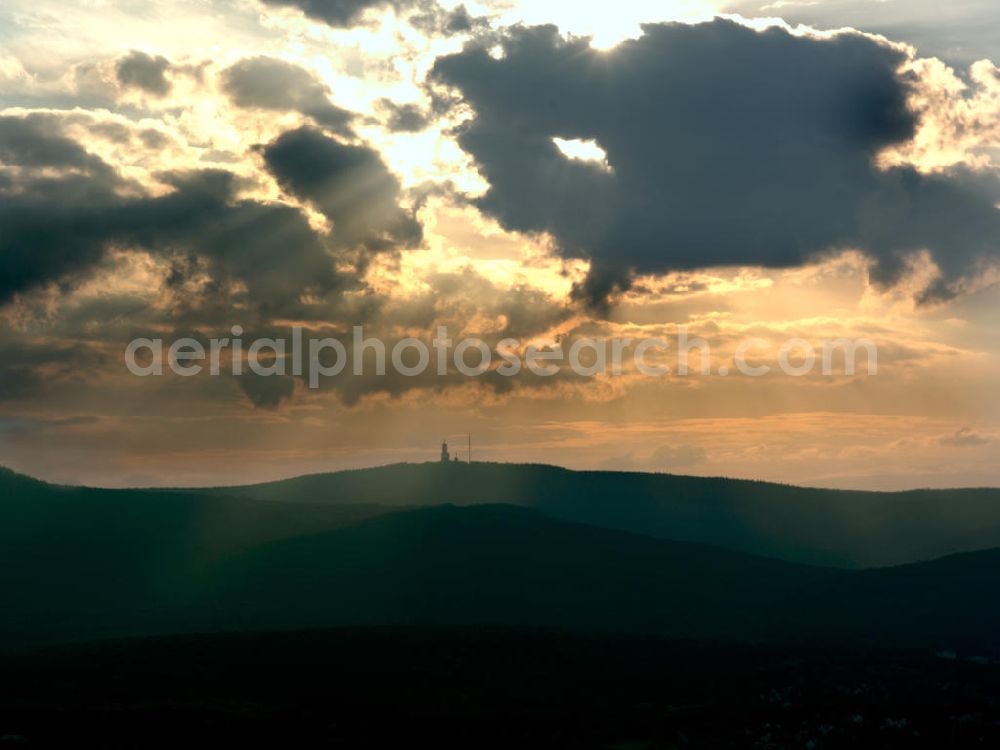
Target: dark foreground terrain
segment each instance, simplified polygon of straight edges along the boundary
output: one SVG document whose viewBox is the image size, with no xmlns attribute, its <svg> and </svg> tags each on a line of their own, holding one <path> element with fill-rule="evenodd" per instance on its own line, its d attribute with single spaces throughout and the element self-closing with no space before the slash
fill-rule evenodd
<svg viewBox="0 0 1000 750">
<path fill-rule="evenodd" d="M 98 642 L 10 654 L 0 658 L 0 745 L 15 747 L 267 747 L 646 748 L 989 748 L 1000 744 L 1000 666 L 956 654 L 795 651 L 628 636 L 575 635 L 557 631 L 484 628 L 380 628 L 265 634 L 190 636 Z"/>
<path fill-rule="evenodd" d="M 1000 492 L 991 490 L 896 493 L 849 493 L 681 477 L 571 472 L 551 467 L 427 464 L 324 475 L 253 487 L 188 490 L 111 490 L 54 486 L 0 469 L 0 747 L 171 748 L 203 747 L 666 748 L 1000 748 Z"/>
</svg>

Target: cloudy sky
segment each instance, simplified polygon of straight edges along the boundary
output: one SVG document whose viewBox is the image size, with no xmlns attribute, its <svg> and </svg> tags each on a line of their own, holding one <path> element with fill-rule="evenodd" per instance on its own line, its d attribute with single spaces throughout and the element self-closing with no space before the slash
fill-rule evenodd
<svg viewBox="0 0 1000 750">
<path fill-rule="evenodd" d="M 946 4 L 926 0 L 630 1 L 608 4 L 537 0 L 456 3 L 442 0 L 6 0 L 0 8 L 0 464 L 54 481 L 130 485 L 243 482 L 332 469 L 435 458 L 441 438 L 472 434 L 476 459 L 769 479 L 810 485 L 887 489 L 1000 484 L 1000 69 L 1000 11 L 993 0 Z M 674 337 L 682 328 L 711 342 L 713 374 L 649 377 L 632 369 L 598 377 L 342 375 L 310 390 L 302 377 L 241 375 L 136 377 L 126 370 L 123 352 L 133 338 L 226 337 L 234 324 L 252 336 L 284 336 L 297 325 L 309 336 L 343 338 L 358 324 L 371 336 L 430 339 L 441 324 L 452 335 L 552 347 L 590 337 Z M 721 376 L 739 342 L 753 337 L 771 352 L 790 339 L 868 338 L 878 345 L 878 373 Z"/>
</svg>

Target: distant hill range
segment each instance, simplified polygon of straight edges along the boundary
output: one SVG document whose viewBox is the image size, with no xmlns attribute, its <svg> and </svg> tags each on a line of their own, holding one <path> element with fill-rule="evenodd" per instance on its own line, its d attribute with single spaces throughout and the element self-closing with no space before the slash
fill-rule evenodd
<svg viewBox="0 0 1000 750">
<path fill-rule="evenodd" d="M 1000 550 L 956 554 L 934 561 L 856 572 L 745 552 L 769 545 L 789 558 L 850 560 L 850 529 L 859 529 L 865 551 L 883 535 L 889 544 L 892 518 L 901 518 L 911 534 L 894 549 L 959 551 L 974 543 L 974 518 L 996 530 L 996 490 L 886 494 L 810 490 L 755 483 L 632 474 L 575 473 L 549 467 L 488 465 L 423 465 L 347 472 L 250 487 L 192 491 L 114 490 L 57 487 L 8 472 L 0 473 L 0 644 L 135 634 L 267 630 L 348 625 L 481 624 L 524 625 L 732 640 L 910 645 L 933 649 L 1000 650 Z M 929 524 L 918 534 L 907 504 Z M 950 512 L 965 519 L 947 524 Z"/>
<path fill-rule="evenodd" d="M 428 463 L 396 465 L 307 476 L 262 484 L 195 490 L 200 493 L 245 497 L 261 500 L 343 506 L 373 504 L 388 507 L 418 507 L 448 503 L 463 505 L 504 503 L 537 509 L 555 518 L 670 539 L 706 543 L 791 561 L 851 568 L 904 564 L 965 551 L 1000 547 L 1000 489 L 918 490 L 892 493 L 819 489 L 754 481 L 629 472 L 573 471 L 553 466 L 486 463 Z"/>
</svg>

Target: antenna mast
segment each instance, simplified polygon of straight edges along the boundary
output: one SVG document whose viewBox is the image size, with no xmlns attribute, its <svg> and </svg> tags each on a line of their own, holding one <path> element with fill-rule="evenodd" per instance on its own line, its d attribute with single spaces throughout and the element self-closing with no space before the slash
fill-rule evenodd
<svg viewBox="0 0 1000 750">
<path fill-rule="evenodd" d="M 469 433 L 468 436 L 468 463 L 470 464 L 472 463 L 471 458 L 471 433 Z"/>
</svg>

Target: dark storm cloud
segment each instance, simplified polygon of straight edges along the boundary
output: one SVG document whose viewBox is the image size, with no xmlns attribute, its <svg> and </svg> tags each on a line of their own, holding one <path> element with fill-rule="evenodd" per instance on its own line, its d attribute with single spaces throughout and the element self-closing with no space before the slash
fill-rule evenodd
<svg viewBox="0 0 1000 750">
<path fill-rule="evenodd" d="M 171 85 L 165 74 L 170 68 L 170 62 L 162 56 L 153 56 L 143 52 L 134 50 L 116 63 L 116 73 L 118 81 L 124 87 L 137 88 L 156 96 L 163 96 L 169 93 Z"/>
<path fill-rule="evenodd" d="M 113 190 L 122 185 L 119 177 L 107 164 L 61 133 L 56 120 L 48 115 L 33 114 L 22 117 L 0 117 L 0 165 L 27 168 L 27 176 L 12 177 L 0 171 L 0 304 L 8 301 L 14 293 L 59 278 L 96 263 L 103 253 L 105 227 L 102 213 L 118 201 Z M 36 176 L 36 170 L 59 169 L 63 176 Z"/>
<path fill-rule="evenodd" d="M 388 99 L 381 99 L 378 104 L 379 108 L 385 114 L 386 120 L 385 125 L 391 132 L 418 132 L 429 126 L 430 118 L 418 105 L 411 103 L 398 104 Z"/>
<path fill-rule="evenodd" d="M 0 161 L 4 165 L 62 169 L 60 174 L 30 169 L 14 178 L 0 172 L 0 303 L 8 302 L 15 294 L 46 283 L 64 281 L 97 265 L 109 247 L 139 248 L 171 257 L 188 255 L 203 258 L 212 277 L 220 285 L 233 281 L 244 285 L 256 309 L 262 312 L 294 312 L 302 309 L 300 299 L 305 292 L 323 294 L 355 287 L 360 283 L 348 274 L 336 273 L 329 237 L 313 230 L 302 212 L 289 205 L 239 199 L 237 177 L 224 170 L 203 170 L 162 174 L 160 180 L 174 189 L 162 196 L 136 196 L 138 187 L 121 179 L 110 166 L 58 132 L 52 119 L 28 116 L 0 118 Z M 363 232 L 359 222 L 354 231 Z"/>
<path fill-rule="evenodd" d="M 60 167 L 81 170 L 108 180 L 113 178 L 113 171 L 99 158 L 91 154 L 79 144 L 63 135 L 57 119 L 45 113 L 33 113 L 22 117 L 14 116 L 0 116 L 0 164 L 24 167 Z"/>
<path fill-rule="evenodd" d="M 912 138 L 917 118 L 907 107 L 908 84 L 897 71 L 905 58 L 901 52 L 855 33 L 824 40 L 794 36 L 776 27 L 760 33 L 726 20 L 697 25 L 665 24 L 644 26 L 644 36 L 605 52 L 591 49 L 586 40 L 562 38 L 554 27 L 514 28 L 502 39 L 503 57 L 490 56 L 487 44 L 472 42 L 461 53 L 438 59 L 432 79 L 458 88 L 476 117 L 459 131 L 459 144 L 472 155 L 491 188 L 476 203 L 510 230 L 551 233 L 563 255 L 591 259 L 593 272 L 577 293 L 598 305 L 629 284 L 631 275 L 718 265 L 796 266 L 825 251 L 857 246 L 876 259 L 875 279 L 890 281 L 897 278 L 907 252 L 927 248 L 943 271 L 938 297 L 985 256 L 995 255 L 1000 234 L 1000 214 L 968 175 L 926 177 L 906 167 L 880 172 L 872 163 L 881 148 Z M 611 171 L 562 155 L 552 138 L 595 140 L 606 152 Z"/>
<path fill-rule="evenodd" d="M 418 3 L 419 10 L 408 19 L 411 25 L 427 34 L 437 34 L 448 36 L 459 34 L 484 32 L 489 29 L 489 18 L 482 16 L 472 16 L 464 5 L 460 5 L 450 11 L 443 8 L 435 2 L 425 2 Z"/>
<path fill-rule="evenodd" d="M 132 139 L 132 131 L 121 123 L 113 122 L 96 122 L 88 126 L 89 132 L 96 136 L 103 138 L 111 142 L 119 144 L 126 144 Z"/>
<path fill-rule="evenodd" d="M 319 124 L 342 134 L 349 134 L 353 114 L 329 103 L 329 90 L 308 71 L 298 66 L 278 59 L 261 56 L 242 60 L 222 72 L 222 87 L 237 106 L 282 111 L 297 111 L 312 118 Z"/>
<path fill-rule="evenodd" d="M 267 6 L 298 8 L 308 17 L 338 28 L 349 28 L 360 24 L 364 13 L 370 9 L 417 10 L 408 20 L 414 27 L 428 34 L 451 35 L 488 29 L 488 18 L 471 16 L 463 4 L 449 11 L 432 0 L 263 0 Z"/>
<path fill-rule="evenodd" d="M 300 211 L 287 205 L 236 199 L 236 177 L 222 169 L 166 174 L 162 178 L 176 189 L 160 198 L 144 200 L 128 206 L 120 214 L 120 224 L 115 228 L 125 243 L 170 254 L 176 251 L 193 252 L 208 259 L 213 279 L 244 282 L 259 311 L 267 313 L 293 313 L 302 309 L 297 299 L 305 292 L 329 293 L 349 285 L 351 280 L 340 277 L 333 271 L 333 260 L 324 237 L 314 231 Z"/>
<path fill-rule="evenodd" d="M 362 14 L 370 8 L 403 7 L 410 4 L 404 0 L 264 0 L 265 4 L 280 7 L 292 7 L 300 9 L 306 16 L 321 21 L 338 28 L 350 27 L 358 23 Z"/>
<path fill-rule="evenodd" d="M 416 245 L 421 240 L 421 226 L 412 215 L 399 205 L 400 187 L 398 181 L 388 170 L 377 152 L 367 147 L 345 144 L 309 127 L 303 127 L 285 133 L 260 149 L 267 167 L 285 191 L 312 204 L 334 223 L 334 239 L 340 246 L 361 247 L 377 251 Z"/>
<path fill-rule="evenodd" d="M 60 280 L 74 272 L 82 270 L 98 262 L 103 254 L 107 237 L 106 218 L 101 214 L 109 207 L 94 194 L 89 192 L 93 181 L 71 175 L 60 180 L 38 180 L 26 186 L 30 190 L 18 193 L 0 188 L 0 272 L 0 304 L 8 302 L 15 293 L 52 281 Z M 89 205 L 60 206 L 58 202 L 76 198 L 88 201 Z"/>
<path fill-rule="evenodd" d="M 954 170 L 949 176 L 922 175 L 911 169 L 895 169 L 879 175 L 878 187 L 867 196 L 867 203 L 859 209 L 861 237 L 860 246 L 874 254 L 878 262 L 872 271 L 873 281 L 890 285 L 899 279 L 909 251 L 927 248 L 941 271 L 942 276 L 920 293 L 918 300 L 922 302 L 944 301 L 954 296 L 956 284 L 966 277 L 976 275 L 978 261 L 994 261 L 1000 253 L 1000 211 L 996 209 L 995 186 L 984 189 L 985 177 L 962 169 Z"/>
</svg>

